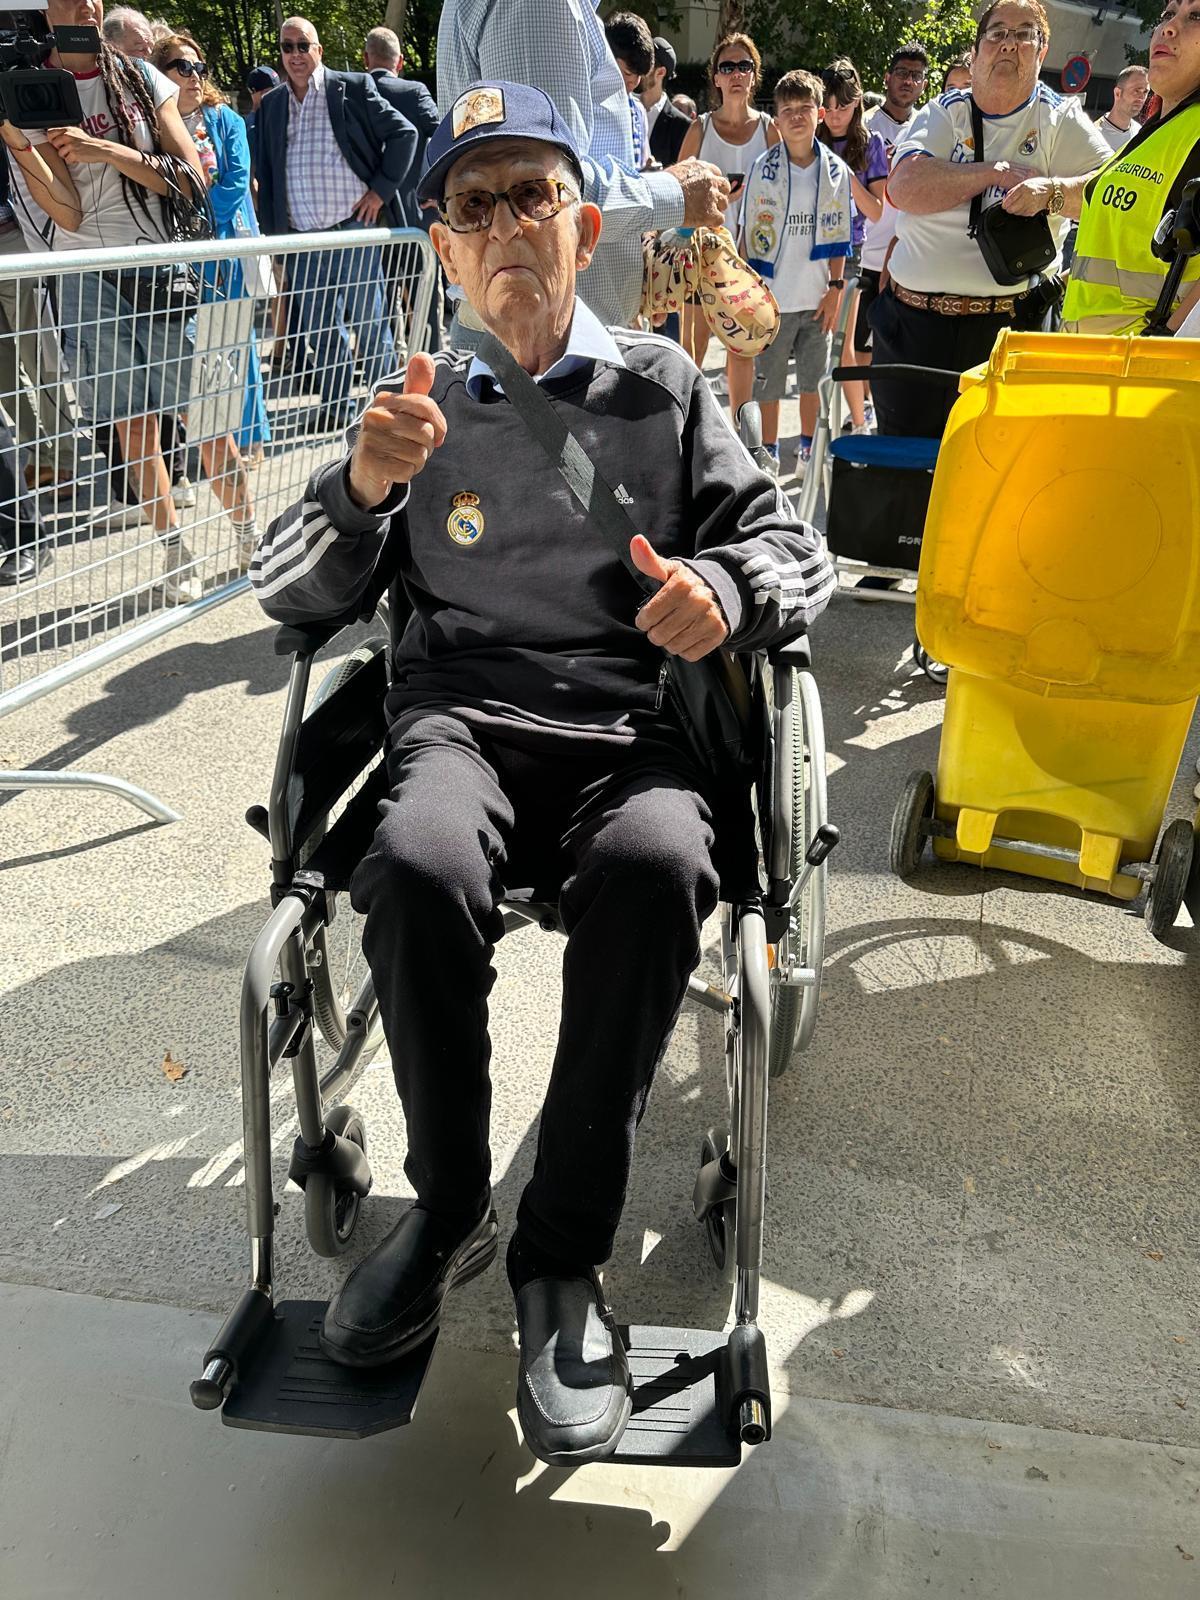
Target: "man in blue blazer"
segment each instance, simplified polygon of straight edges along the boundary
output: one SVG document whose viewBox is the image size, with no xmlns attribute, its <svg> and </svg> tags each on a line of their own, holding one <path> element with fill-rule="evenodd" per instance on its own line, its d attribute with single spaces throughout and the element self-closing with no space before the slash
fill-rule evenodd
<svg viewBox="0 0 1200 1600">
<path fill-rule="evenodd" d="M 256 156 L 260 223 L 265 233 L 344 231 L 407 223 L 399 195 L 413 167 L 418 143 L 417 129 L 379 93 L 368 74 L 327 70 L 316 29 L 306 18 L 294 16 L 282 23 L 280 47 L 286 82 L 263 97 L 256 119 Z M 397 362 L 396 345 L 386 308 L 379 248 L 318 250 L 285 258 L 300 330 L 312 349 L 327 425 L 339 428 L 353 419 L 351 396 L 355 358 L 362 364 L 364 382 L 371 387 Z"/>
</svg>

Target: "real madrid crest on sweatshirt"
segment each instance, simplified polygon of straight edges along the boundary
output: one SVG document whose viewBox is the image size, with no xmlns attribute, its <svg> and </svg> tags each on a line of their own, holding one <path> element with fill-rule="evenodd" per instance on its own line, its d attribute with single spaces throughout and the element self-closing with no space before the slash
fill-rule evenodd
<svg viewBox="0 0 1200 1600">
<path fill-rule="evenodd" d="M 449 711 L 485 728 L 539 742 L 564 736 L 628 739 L 659 718 L 661 652 L 634 623 L 642 595 L 601 531 L 591 524 L 553 465 L 500 390 L 486 378 L 475 396 L 468 387 L 469 352 L 438 355 L 432 396 L 446 416 L 447 438 L 410 485 L 372 512 L 362 511 L 349 497 L 346 458 L 314 473 L 304 498 L 272 523 L 252 564 L 253 585 L 267 615 L 289 623 L 369 615 L 385 590 L 393 593 L 393 685 L 387 708 L 394 723 L 428 710 Z M 612 329 L 622 363 L 596 359 L 544 384 L 545 394 L 661 557 L 687 560 L 713 589 L 726 615 L 733 647 L 754 648 L 800 632 L 826 604 L 836 581 L 814 530 L 798 521 L 775 482 L 754 465 L 715 402 L 706 381 L 679 347 L 657 336 Z M 402 374 L 379 387 L 399 391 Z"/>
</svg>

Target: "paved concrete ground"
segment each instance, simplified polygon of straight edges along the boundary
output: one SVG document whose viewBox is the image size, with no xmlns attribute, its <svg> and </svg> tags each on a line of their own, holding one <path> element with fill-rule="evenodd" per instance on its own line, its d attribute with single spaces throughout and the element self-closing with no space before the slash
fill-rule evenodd
<svg viewBox="0 0 1200 1600">
<path fill-rule="evenodd" d="M 830 1474 L 855 1474 L 890 1439 L 881 1484 L 967 1426 L 929 1416 L 1053 1428 L 1179 1448 L 1200 1445 L 1200 1337 L 1197 1333 L 1198 1009 L 1192 929 L 1181 925 L 1170 949 L 1153 943 L 1134 912 L 1014 878 L 937 865 L 902 885 L 886 873 L 887 821 L 907 770 L 934 765 L 942 694 L 908 665 L 912 613 L 838 598 L 814 640 L 828 723 L 831 808 L 845 835 L 833 871 L 825 998 L 816 1044 L 771 1095 L 771 1192 L 763 1316 L 778 1382 L 809 1442 L 756 1463 L 720 1495 L 738 1571 L 752 1571 L 753 1507 L 771 1503 L 812 1545 L 812 1594 L 908 1593 L 849 1582 L 854 1569 L 821 1519 L 866 1518 L 867 1477 L 832 1495 Z M 227 1308 L 244 1276 L 235 1013 L 241 964 L 265 913 L 265 847 L 240 817 L 265 796 L 286 677 L 254 602 L 244 598 L 95 678 L 0 722 L 0 764 L 105 769 L 150 787 L 184 814 L 180 824 L 158 829 L 107 796 L 30 793 L 0 798 L 0 888 L 8 930 L 0 1032 L 0 1280 L 215 1313 Z M 248 1561 L 261 1593 L 264 1552 L 281 1561 L 266 1477 L 336 1458 L 337 1480 L 400 1486 L 418 1458 L 381 1444 L 313 1448 L 229 1437 L 188 1408 L 183 1387 L 212 1321 L 113 1309 L 128 1414 L 111 1425 L 81 1410 L 80 1435 L 104 1438 L 133 1418 L 164 1418 L 164 1470 L 179 1472 L 180 1504 L 145 1520 L 165 1545 L 190 1538 L 192 1492 L 210 1509 L 204 1537 L 214 1562 Z M 643 1126 L 624 1232 L 607 1280 L 623 1318 L 719 1327 L 727 1310 L 688 1204 L 701 1133 L 721 1116 L 719 1037 L 707 1014 L 680 1025 Z M 494 1000 L 496 1197 L 506 1228 L 531 1165 L 536 1116 L 552 1052 L 558 999 L 558 946 L 532 929 L 502 946 Z M 511 1303 L 494 1271 L 452 1300 L 439 1361 L 449 1396 L 464 1372 L 511 1383 Z M 369 1124 L 376 1184 L 355 1251 L 381 1236 L 404 1203 L 403 1128 L 382 1063 L 352 1093 Z M 342 1270 L 307 1253 L 298 1192 L 281 1192 L 279 1283 L 284 1294 L 326 1295 Z M 1030 1538 L 1074 1544 L 1079 1572 L 1100 1560 L 1107 1505 L 1099 1488 Z M 241 1461 L 234 1532 L 225 1530 L 192 1466 Z M 81 1384 L 39 1335 L 43 1361 L 18 1417 Z M 1026 1535 L 995 1525 L 960 1590 L 992 1580 Z M 1068 1439 L 1061 1446 L 1111 1461 L 1123 1483 L 1166 1455 Z M 84 1354 L 101 1338 L 105 1307 L 64 1301 Z M 277 1094 L 279 1179 L 293 1134 L 284 1081 Z M 1038 1577 L 992 1593 L 1049 1593 L 1063 1584 L 1060 1566 Z M 135 1358 L 169 1325 L 170 1368 Z M 293 1524 L 306 1571 L 320 1572 L 303 1514 Z M 1112 1595 L 1185 1592 L 1125 1582 L 1111 1563 Z M 1179 780 L 1171 812 L 1191 815 L 1190 780 Z M 7 1471 L 33 1471 L 26 1431 Z M 652 1541 L 637 1532 L 625 1546 L 634 1570 Z M 345 1523 L 354 1544 L 366 1523 L 357 1497 Z M 710 1492 L 708 1479 L 677 1490 L 690 1507 Z M 886 1410 L 917 1414 L 912 1442 Z M 80 1462 L 80 1512 L 97 1490 Z M 939 1527 L 935 1488 L 917 1522 Z M 869 1517 L 847 1548 L 881 1537 Z M 162 1071 L 166 1052 L 187 1069 L 175 1082 Z M 946 1488 L 946 1527 L 963 1514 Z M 1013 1527 L 1028 1527 L 1026 1488 Z M 437 1426 L 455 1428 L 449 1400 Z"/>
<path fill-rule="evenodd" d="M 6 1352 L 6 1448 L 0 1455 L 0 1587 L 15 1600 L 132 1600 L 164 1596 L 256 1600 L 265 1596 L 406 1595 L 425 1600 L 527 1600 L 571 1595 L 574 1600 L 681 1600 L 736 1591 L 760 1600 L 906 1600 L 918 1596 L 972 1596 L 976 1600 L 1184 1600 L 1198 1591 L 1200 1452 L 793 1397 L 771 1442 L 732 1473 L 590 1467 L 574 1473 L 539 1467 L 519 1444 L 511 1411 L 513 1361 L 452 1348 L 440 1351 L 411 1429 L 355 1444 L 233 1432 L 189 1408 L 184 1391 L 195 1352 L 216 1324 L 208 1315 L 17 1288 L 0 1288 L 0 1339 Z"/>
</svg>

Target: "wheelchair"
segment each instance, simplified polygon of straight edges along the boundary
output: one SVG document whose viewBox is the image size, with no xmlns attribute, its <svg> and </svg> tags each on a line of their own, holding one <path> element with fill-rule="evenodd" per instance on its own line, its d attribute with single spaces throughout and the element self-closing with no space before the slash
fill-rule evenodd
<svg viewBox="0 0 1200 1600">
<path fill-rule="evenodd" d="M 316 654 L 338 634 L 341 624 L 279 629 L 275 652 L 292 657 L 283 724 L 268 807 L 252 807 L 246 818 L 270 843 L 273 910 L 249 954 L 241 992 L 240 1035 L 250 1281 L 204 1357 L 202 1376 L 190 1384 L 192 1403 L 235 1427 L 330 1437 L 362 1438 L 410 1422 L 438 1336 L 383 1369 L 350 1369 L 328 1361 L 317 1343 L 324 1302 L 275 1300 L 273 1241 L 278 1214 L 271 1173 L 271 1076 L 278 1063 L 290 1060 L 299 1126 L 288 1174 L 303 1190 L 307 1241 L 322 1256 L 340 1255 L 350 1244 L 372 1182 L 363 1119 L 340 1098 L 383 1041 L 375 989 L 361 949 L 361 921 L 348 903 L 349 878 L 370 843 L 387 788 L 385 699 L 390 651 L 383 637 L 359 645 L 325 675 L 306 708 Z M 839 836 L 827 817 L 825 750 L 820 700 L 805 639 L 747 660 L 763 758 L 749 798 L 757 882 L 720 907 L 720 982 L 691 977 L 688 996 L 723 1017 L 728 1124 L 703 1136 L 692 1201 L 714 1262 L 735 1293 L 732 1331 L 623 1327 L 635 1389 L 632 1417 L 614 1461 L 729 1467 L 771 1434 L 771 1399 L 764 1337 L 757 1325 L 765 1206 L 768 1086 L 812 1038 L 817 1016 L 824 942 L 827 858 Z M 562 933 L 554 903 L 512 898 L 501 903 L 505 934 L 530 925 Z M 318 1063 L 317 1033 L 335 1056 L 324 1072 Z"/>
</svg>

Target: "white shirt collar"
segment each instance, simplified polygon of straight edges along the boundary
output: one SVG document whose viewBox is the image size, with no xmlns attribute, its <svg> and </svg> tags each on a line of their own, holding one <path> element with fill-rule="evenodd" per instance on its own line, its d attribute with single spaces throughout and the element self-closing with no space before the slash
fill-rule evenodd
<svg viewBox="0 0 1200 1600">
<path fill-rule="evenodd" d="M 534 380 L 540 384 L 552 379 L 566 376 L 592 361 L 600 361 L 623 368 L 626 364 L 612 336 L 586 304 L 577 297 L 566 348 L 562 356 Z M 476 354 L 469 368 L 466 383 L 469 394 L 476 400 L 481 398 L 484 378 L 490 379 L 499 392 L 503 391 L 487 364 Z"/>
</svg>

